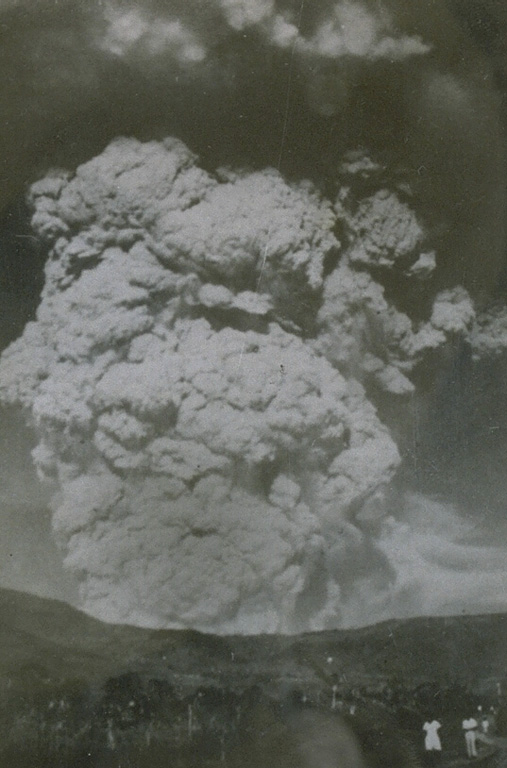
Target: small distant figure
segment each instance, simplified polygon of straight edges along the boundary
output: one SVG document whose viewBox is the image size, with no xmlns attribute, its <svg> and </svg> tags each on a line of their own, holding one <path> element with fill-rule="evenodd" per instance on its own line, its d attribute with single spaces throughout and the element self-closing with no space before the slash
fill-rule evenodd
<svg viewBox="0 0 507 768">
<path fill-rule="evenodd" d="M 483 715 L 481 722 L 481 728 L 482 732 L 484 735 L 488 735 L 490 724 L 489 719 L 487 715 Z"/>
<path fill-rule="evenodd" d="M 466 748 L 468 757 L 473 758 L 477 757 L 477 749 L 476 745 L 478 724 L 476 718 L 471 717 L 463 720 L 462 725 L 465 735 Z"/>
<path fill-rule="evenodd" d="M 425 735 L 424 744 L 426 761 L 428 765 L 436 765 L 440 760 L 442 748 L 440 737 L 438 732 L 441 728 L 441 724 L 438 720 L 434 719 L 430 721 L 429 718 L 424 724 L 422 729 L 425 731 Z"/>
<path fill-rule="evenodd" d="M 115 750 L 117 745 L 116 746 L 116 741 L 113 724 L 113 719 L 107 719 L 107 745 L 110 750 Z"/>
</svg>

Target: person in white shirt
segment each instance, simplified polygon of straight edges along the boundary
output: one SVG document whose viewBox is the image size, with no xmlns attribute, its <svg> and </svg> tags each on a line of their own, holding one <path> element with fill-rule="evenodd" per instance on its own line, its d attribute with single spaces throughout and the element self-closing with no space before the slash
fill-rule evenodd
<svg viewBox="0 0 507 768">
<path fill-rule="evenodd" d="M 474 717 L 463 720 L 462 727 L 465 733 L 465 739 L 467 752 L 467 756 L 470 758 L 477 757 L 476 738 L 477 740 L 477 730 L 478 724 Z"/>
</svg>

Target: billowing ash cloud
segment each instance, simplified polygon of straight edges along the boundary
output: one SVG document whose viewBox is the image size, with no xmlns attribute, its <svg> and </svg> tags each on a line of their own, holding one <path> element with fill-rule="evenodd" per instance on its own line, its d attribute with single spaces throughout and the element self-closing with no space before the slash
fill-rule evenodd
<svg viewBox="0 0 507 768">
<path fill-rule="evenodd" d="M 52 496 L 53 527 L 67 565 L 80 581 L 82 606 L 104 619 L 158 626 L 189 626 L 218 631 L 292 630 L 365 623 L 391 615 L 466 608 L 498 608 L 504 552 L 491 546 L 504 510 L 505 394 L 506 301 L 488 304 L 505 260 L 505 149 L 501 95 L 505 71 L 503 41 L 486 40 L 476 21 L 496 4 L 357 0 L 121 0 L 1 1 L 0 207 L 31 184 L 34 235 L 18 239 L 47 251 L 46 279 L 36 320 L 4 354 L 0 366 L 0 400 L 23 409 L 38 438 L 34 461 Z M 39 487 L 26 488 L 26 459 L 10 493 L 39 509 Z M 12 339 L 34 303 L 23 314 L 7 331 Z M 12 272 L 27 275 L 33 266 L 21 262 Z M 0 288 L 12 307 L 8 277 Z M 55 165 L 73 170 L 46 174 Z M 438 492 L 443 504 L 424 497 Z"/>
<path fill-rule="evenodd" d="M 504 258 L 505 154 L 500 116 L 501 103 L 494 87 L 494 70 L 467 37 L 447 4 L 425 0 L 409 6 L 400 0 L 314 0 L 302 3 L 297 0 L 106 0 L 62 0 L 56 4 L 47 0 L 6 0 L 0 5 L 2 46 L 0 110 L 4 117 L 0 130 L 1 207 L 52 166 L 74 167 L 100 152 L 117 135 L 134 135 L 142 140 L 178 135 L 200 154 L 207 169 L 226 164 L 276 167 L 291 177 L 335 180 L 337 165 L 345 151 L 362 146 L 394 171 L 409 171 L 415 195 L 437 248 L 447 262 L 446 281 L 452 286 L 457 272 L 473 295 L 490 289 Z"/>
<path fill-rule="evenodd" d="M 116 139 L 102 154 L 70 173 L 53 172 L 32 187 L 33 227 L 49 248 L 45 285 L 36 319 L 4 354 L 0 370 L 1 400 L 23 406 L 40 438 L 33 455 L 40 476 L 53 485 L 53 528 L 66 555 L 65 564 L 79 576 L 83 608 L 106 620 L 156 626 L 189 626 L 207 630 L 250 632 L 318 628 L 356 621 L 359 614 L 380 615 L 405 582 L 396 583 L 399 554 L 396 545 L 406 530 L 391 519 L 389 485 L 401 461 L 396 442 L 377 414 L 372 398 L 398 398 L 414 391 L 411 373 L 425 356 L 467 332 L 474 320 L 473 301 L 459 285 L 441 290 L 430 279 L 439 259 L 427 246 L 424 229 L 400 190 L 383 189 L 382 170 L 360 153 L 347 156 L 341 169 L 342 183 L 333 200 L 326 200 L 310 182 L 289 183 L 275 170 L 205 172 L 185 145 L 177 139 L 143 143 L 133 139 Z M 427 292 L 427 312 L 416 321 L 394 304 L 383 287 L 393 274 Z"/>
</svg>

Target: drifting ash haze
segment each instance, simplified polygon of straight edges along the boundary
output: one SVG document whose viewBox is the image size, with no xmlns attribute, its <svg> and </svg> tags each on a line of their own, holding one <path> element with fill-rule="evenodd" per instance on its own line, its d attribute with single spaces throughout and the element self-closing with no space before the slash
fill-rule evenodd
<svg viewBox="0 0 507 768">
<path fill-rule="evenodd" d="M 504 153 L 496 70 L 448 12 L 412 18 L 396 5 L 352 2 L 301 4 L 223 0 L 206 4 L 102 3 L 70 22 L 62 9 L 59 28 L 42 28 L 36 109 L 69 111 L 68 83 L 88 97 L 102 68 L 110 88 L 116 67 L 131 69 L 135 78 L 126 103 L 145 78 L 161 101 L 152 137 L 107 140 L 79 166 L 50 171 L 29 189 L 33 231 L 48 255 L 37 317 L 4 352 L 0 366 L 0 394 L 4 405 L 22 408 L 39 441 L 32 453 L 40 480 L 51 488 L 52 527 L 67 569 L 79 578 L 81 607 L 103 620 L 159 627 L 189 627 L 216 632 L 287 632 L 364 624 L 392 615 L 505 609 L 505 548 L 489 534 L 502 509 L 503 472 L 494 473 L 487 516 L 478 495 L 468 494 L 470 444 L 478 477 L 493 446 L 473 422 L 495 418 L 507 343 L 507 315 L 499 286 L 504 254 Z M 454 381 L 456 397 L 446 411 L 453 373 L 460 364 L 464 378 L 491 372 L 485 396 Z M 209 110 L 209 129 L 190 127 L 198 94 Z M 72 43 L 78 40 L 85 74 L 70 67 Z M 15 19 L 21 5 L 13 2 L 4 12 Z M 256 112 L 250 135 L 237 115 L 248 120 Z M 451 54 L 470 50 L 466 65 Z M 284 95 L 274 107 L 265 97 Z M 207 117 L 202 104 L 194 119 Z"/>
</svg>

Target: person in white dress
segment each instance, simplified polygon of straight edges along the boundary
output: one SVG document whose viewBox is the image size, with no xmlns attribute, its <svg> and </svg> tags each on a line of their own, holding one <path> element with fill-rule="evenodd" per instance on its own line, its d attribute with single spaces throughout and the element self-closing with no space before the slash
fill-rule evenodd
<svg viewBox="0 0 507 768">
<path fill-rule="evenodd" d="M 440 737 L 438 732 L 441 728 L 441 724 L 438 720 L 434 719 L 430 721 L 429 719 L 423 724 L 423 731 L 425 731 L 425 735 L 424 744 L 426 756 L 429 763 L 434 764 L 439 759 L 442 749 Z"/>
</svg>

